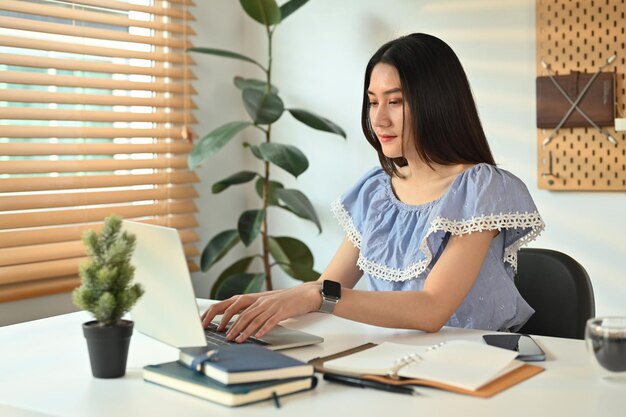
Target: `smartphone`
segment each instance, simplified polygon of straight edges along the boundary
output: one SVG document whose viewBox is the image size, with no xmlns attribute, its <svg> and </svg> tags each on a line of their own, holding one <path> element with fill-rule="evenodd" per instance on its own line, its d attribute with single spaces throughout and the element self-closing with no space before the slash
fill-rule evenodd
<svg viewBox="0 0 626 417">
<path fill-rule="evenodd" d="M 529 335 L 519 334 L 491 334 L 482 336 L 486 344 L 519 352 L 517 359 L 528 362 L 535 361 L 545 361 L 545 353 L 537 343 Z"/>
</svg>

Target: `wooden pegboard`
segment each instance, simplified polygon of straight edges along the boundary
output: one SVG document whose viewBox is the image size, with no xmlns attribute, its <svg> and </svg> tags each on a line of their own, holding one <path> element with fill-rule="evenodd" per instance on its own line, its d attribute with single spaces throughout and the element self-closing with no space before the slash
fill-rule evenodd
<svg viewBox="0 0 626 417">
<path fill-rule="evenodd" d="M 614 64 L 603 70 L 616 72 L 616 115 L 623 118 L 626 113 L 626 46 L 626 0 L 536 0 L 536 52 L 537 76 L 547 75 L 541 63 L 542 58 L 549 62 L 553 71 L 562 75 L 575 71 L 594 73 L 610 56 L 617 54 Z M 551 129 L 539 129 L 537 135 L 538 164 L 537 168 L 539 188 L 554 190 L 601 190 L 621 191 L 626 190 L 626 132 L 616 132 L 612 126 L 602 128 L 614 137 L 618 144 L 612 144 L 599 132 L 590 126 L 582 128 L 562 128 L 549 144 L 544 146 L 543 139 L 551 134 Z M 552 175 L 550 175 L 550 158 L 552 162 Z"/>
</svg>

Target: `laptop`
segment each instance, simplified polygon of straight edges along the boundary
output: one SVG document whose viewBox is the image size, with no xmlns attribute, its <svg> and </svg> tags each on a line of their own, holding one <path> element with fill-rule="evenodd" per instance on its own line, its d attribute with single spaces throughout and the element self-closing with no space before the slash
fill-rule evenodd
<svg viewBox="0 0 626 417">
<path fill-rule="evenodd" d="M 225 341 L 225 333 L 217 333 L 215 323 L 207 329 L 203 328 L 185 256 L 177 229 L 123 220 L 123 230 L 136 235 L 136 247 L 131 260 L 136 269 L 134 280 L 144 286 L 145 292 L 131 311 L 131 317 L 137 330 L 146 335 L 177 348 L 197 346 L 217 346 L 229 343 Z M 261 339 L 252 339 L 247 343 L 258 343 L 270 349 L 275 350 L 305 346 L 323 342 L 323 338 L 296 330 L 278 325 Z"/>
</svg>

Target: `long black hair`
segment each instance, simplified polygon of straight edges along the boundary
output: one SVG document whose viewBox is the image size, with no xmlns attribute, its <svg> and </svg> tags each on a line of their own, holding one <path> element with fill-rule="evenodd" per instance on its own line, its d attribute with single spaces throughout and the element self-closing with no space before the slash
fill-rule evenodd
<svg viewBox="0 0 626 417">
<path fill-rule="evenodd" d="M 369 61 L 365 73 L 361 121 L 363 131 L 368 141 L 377 151 L 381 165 L 388 174 L 399 176 L 397 167 L 406 165 L 405 158 L 389 158 L 384 155 L 380 143 L 372 129 L 369 114 L 369 99 L 367 93 L 373 68 L 380 63 L 389 64 L 398 70 L 404 100 L 408 103 L 412 117 L 410 121 L 414 135 L 414 144 L 420 158 L 428 164 L 434 163 L 444 165 L 485 163 L 496 165 L 483 130 L 467 77 L 457 56 L 449 46 L 437 37 L 421 33 L 415 33 L 390 41 L 379 48 Z"/>
</svg>

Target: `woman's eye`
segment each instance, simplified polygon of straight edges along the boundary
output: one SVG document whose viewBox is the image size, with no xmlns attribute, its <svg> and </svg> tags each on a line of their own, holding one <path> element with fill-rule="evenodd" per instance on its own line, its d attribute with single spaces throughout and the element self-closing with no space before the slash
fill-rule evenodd
<svg viewBox="0 0 626 417">
<path fill-rule="evenodd" d="M 390 100 L 389 103 L 390 105 L 394 105 L 401 104 L 401 100 Z"/>
<path fill-rule="evenodd" d="M 378 105 L 378 103 L 376 102 L 369 102 L 368 105 L 370 107 L 374 107 Z"/>
</svg>

